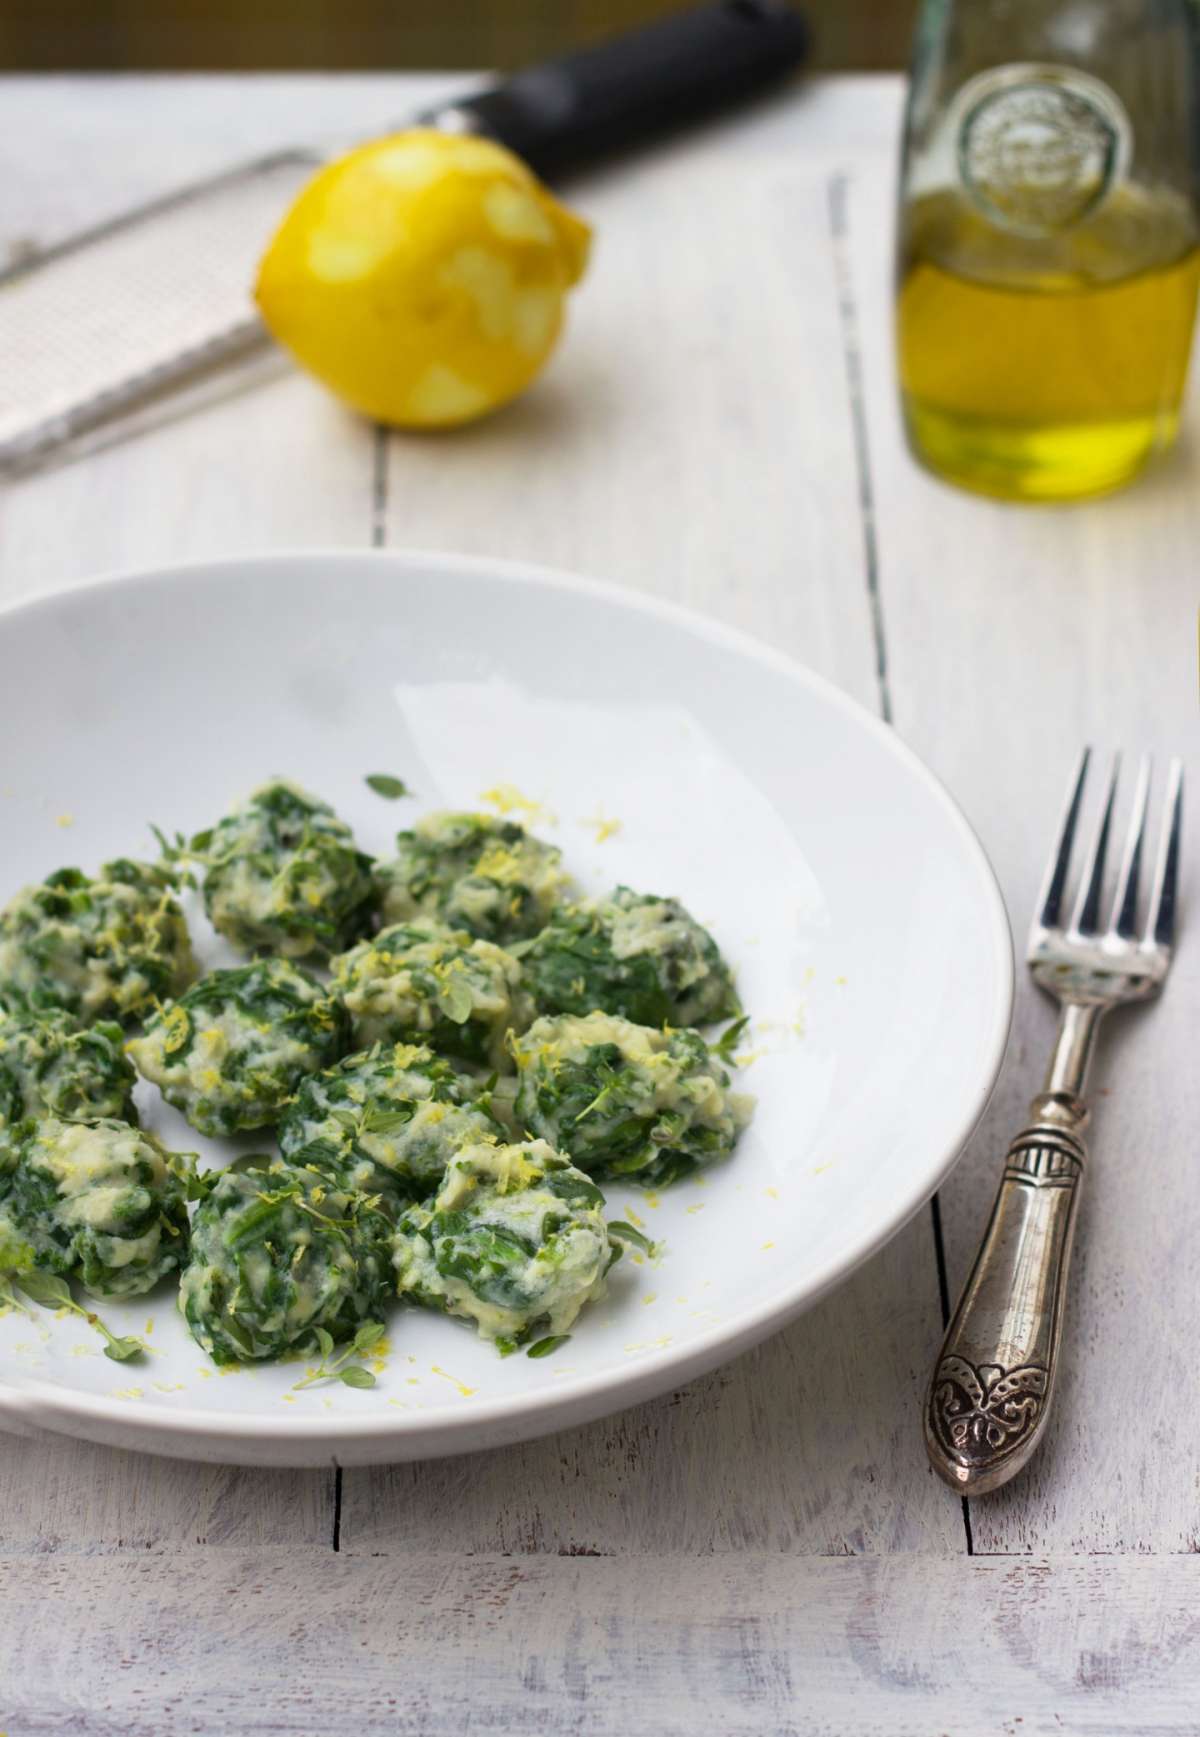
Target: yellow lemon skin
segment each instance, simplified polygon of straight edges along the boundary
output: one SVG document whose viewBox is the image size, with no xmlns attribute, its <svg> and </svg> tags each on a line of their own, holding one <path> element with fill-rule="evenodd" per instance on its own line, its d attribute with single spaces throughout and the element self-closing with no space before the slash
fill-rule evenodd
<svg viewBox="0 0 1200 1737">
<path fill-rule="evenodd" d="M 261 260 L 255 295 L 267 327 L 298 361 L 342 399 L 372 419 L 402 427 L 437 428 L 469 422 L 514 398 L 533 380 L 550 356 L 562 328 L 564 296 L 585 270 L 592 232 L 556 200 L 516 156 L 490 141 L 415 129 L 371 142 L 325 167 L 300 193 Z"/>
</svg>

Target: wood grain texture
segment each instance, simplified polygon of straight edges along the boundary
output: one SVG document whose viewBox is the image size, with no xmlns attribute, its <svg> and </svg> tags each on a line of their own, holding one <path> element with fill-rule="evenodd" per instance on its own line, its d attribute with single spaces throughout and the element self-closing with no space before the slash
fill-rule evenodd
<svg viewBox="0 0 1200 1737">
<path fill-rule="evenodd" d="M 245 1468 L 190 1465 L 54 1437 L 20 1440 L 0 1434 L 0 1556 L 189 1549 L 202 1546 L 254 1548 L 307 1545 L 330 1549 L 334 1533 L 335 1479 L 324 1471 L 259 1471 Z"/>
<path fill-rule="evenodd" d="M 1196 549 L 1200 546 L 1200 378 L 1195 377 L 1180 448 L 1134 487 L 1107 500 L 1060 508 L 1012 507 L 958 493 L 922 473 L 904 451 L 896 414 L 887 289 L 892 179 L 882 163 L 863 166 L 850 184 L 850 235 L 863 346 L 889 676 L 897 728 L 947 782 L 978 829 L 999 876 L 1022 944 L 1073 759 L 1082 743 L 1159 756 L 1183 754 L 1196 787 Z M 1047 1440 L 1023 1477 L 1004 1492 L 971 1505 L 975 1547 L 981 1551 L 1196 1550 L 1200 1528 L 1196 1499 L 1200 1446 L 1191 1423 L 1191 1325 L 1200 1313 L 1200 1270 L 1192 1256 L 1200 1230 L 1193 1135 L 1200 1119 L 1200 1073 L 1194 1064 L 1200 952 L 1185 923 L 1196 914 L 1200 859 L 1193 830 L 1184 854 L 1184 941 L 1161 1003 L 1112 1016 L 1101 1039 L 1090 1095 L 1095 1110 L 1068 1309 L 1061 1379 Z M 943 1195 L 949 1280 L 957 1295 L 978 1245 L 1007 1143 L 1021 1126 L 1048 1059 L 1055 1012 L 1021 974 L 1009 1057 L 993 1104 Z"/>
<path fill-rule="evenodd" d="M 7 122 L 0 136 L 4 197 L 0 212 L 0 264 L 14 251 L 40 250 L 138 203 L 254 155 L 300 142 L 336 147 L 404 125 L 414 113 L 480 83 L 479 75 L 460 72 L 396 75 L 266 75 L 251 79 L 227 75 L 145 76 L 119 79 L 62 74 L 37 78 L 0 76 L 0 104 Z M 881 93 L 895 89 L 895 81 L 849 76 L 810 81 L 657 147 L 652 156 L 631 159 L 630 167 L 653 163 L 658 171 L 701 152 L 746 156 L 784 153 L 795 165 L 798 153 L 851 151 L 885 145 L 879 123 Z"/>
<path fill-rule="evenodd" d="M 469 75 L 415 75 L 343 78 L 290 76 L 255 78 L 193 76 L 114 79 L 64 75 L 40 78 L 0 77 L 0 103 L 6 119 L 0 145 L 5 194 L 0 213 L 0 263 L 14 250 L 40 250 L 135 205 L 244 159 L 285 145 L 372 136 L 471 80 Z"/>
<path fill-rule="evenodd" d="M 569 311 L 569 335 L 542 384 L 509 409 L 447 441 L 392 436 L 388 482 L 388 540 L 536 559 L 617 579 L 724 618 L 793 653 L 869 704 L 875 695 L 853 450 L 827 226 L 825 176 L 773 149 L 741 167 L 711 140 L 583 183 L 575 202 L 597 227 L 593 264 Z"/>
<path fill-rule="evenodd" d="M 175 1733 L 245 1731 L 356 1737 L 365 1730 L 456 1737 L 485 1732 L 521 1737 L 692 1736 L 698 1731 L 790 1737 L 923 1737 L 953 1731 L 956 1737 L 1153 1737 L 1194 1732 L 1200 1653 L 1200 1558 L 1049 1561 L 791 1560 L 751 1553 L 691 1562 L 477 1557 L 458 1563 L 422 1554 L 367 1560 L 298 1551 L 284 1556 L 216 1551 L 190 1559 L 185 1574 L 170 1557 L 46 1559 L 36 1566 L 0 1562 L 0 1632 L 12 1662 L 0 1695 L 21 1711 L 11 1730 L 105 1737 L 174 1737 Z"/>
</svg>

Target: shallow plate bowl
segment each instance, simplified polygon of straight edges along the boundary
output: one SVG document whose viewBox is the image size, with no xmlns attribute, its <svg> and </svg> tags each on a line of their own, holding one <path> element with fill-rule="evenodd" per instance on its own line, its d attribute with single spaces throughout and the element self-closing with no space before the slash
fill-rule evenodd
<svg viewBox="0 0 1200 1737">
<path fill-rule="evenodd" d="M 500 806 L 559 843 L 582 885 L 598 892 L 619 883 L 678 896 L 720 938 L 752 1017 L 739 1084 L 758 1098 L 755 1119 L 731 1162 L 660 1194 L 612 1189 L 612 1215 L 639 1219 L 661 1253 L 620 1262 L 608 1294 L 551 1358 L 499 1357 L 462 1324 L 409 1309 L 393 1314 L 388 1354 L 374 1389 L 294 1388 L 295 1364 L 217 1374 L 184 1330 L 171 1287 L 104 1312 L 117 1330 L 146 1333 L 152 1353 L 135 1364 L 112 1364 L 82 1325 L 45 1316 L 0 1318 L 0 1422 L 184 1457 L 257 1464 L 371 1463 L 480 1449 L 582 1422 L 663 1392 L 753 1345 L 813 1303 L 893 1235 L 944 1178 L 985 1103 L 1002 1055 L 1012 1000 L 1011 948 L 1004 908 L 984 853 L 954 802 L 890 729 L 799 665 L 719 625 L 602 585 L 512 563 L 420 553 L 336 553 L 230 560 L 99 582 L 0 614 L 0 719 L 4 894 L 68 861 L 90 870 L 106 857 L 155 853 L 148 823 L 190 834 L 271 773 L 288 775 L 329 799 L 375 854 L 426 808 Z M 144 1120 L 175 1146 L 223 1156 L 143 1087 Z M 363 780 L 372 771 L 402 776 L 415 797 L 385 802 Z M 188 907 L 202 958 L 225 959 L 193 898 Z"/>
</svg>

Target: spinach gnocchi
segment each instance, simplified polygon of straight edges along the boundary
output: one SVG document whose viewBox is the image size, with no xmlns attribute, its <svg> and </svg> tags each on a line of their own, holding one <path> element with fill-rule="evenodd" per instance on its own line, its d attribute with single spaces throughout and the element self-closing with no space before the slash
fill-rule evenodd
<svg viewBox="0 0 1200 1737">
<path fill-rule="evenodd" d="M 245 966 L 213 971 L 149 1019 L 144 1034 L 127 1045 L 138 1070 L 202 1133 L 219 1136 L 274 1124 L 304 1077 L 329 1065 L 344 1049 L 345 1017 L 338 1002 L 306 971 L 284 959 L 267 959 Z"/>
<path fill-rule="evenodd" d="M 638 894 L 620 886 L 608 899 L 579 902 L 554 917 L 536 938 L 523 959 L 527 985 L 540 1012 L 583 1015 L 596 1010 L 616 1014 L 644 1025 L 696 1026 L 726 1018 L 740 1011 L 732 976 L 713 939 L 675 899 Z"/>
<path fill-rule="evenodd" d="M 507 1067 L 506 1034 L 527 1024 L 532 1012 L 521 984 L 521 966 L 512 955 L 493 944 L 432 923 L 391 925 L 334 961 L 334 991 L 347 1012 L 356 1044 L 366 1049 L 378 1042 L 420 1042 L 456 1058 L 498 1069 Z"/>
<path fill-rule="evenodd" d="M 466 1144 L 499 1134 L 499 1126 L 479 1096 L 480 1087 L 424 1046 L 378 1044 L 368 1051 L 349 1057 L 330 1070 L 305 1078 L 277 1129 L 280 1148 L 287 1160 L 326 1173 L 344 1188 L 379 1197 L 386 1207 L 436 1191 L 451 1157 Z"/>
<path fill-rule="evenodd" d="M 19 893 L 0 915 L 0 1274 L 40 1271 L 44 1302 L 75 1278 L 97 1297 L 136 1296 L 178 1271 L 180 1310 L 194 1338 L 219 1365 L 322 1353 L 306 1379 L 370 1386 L 370 1371 L 345 1364 L 379 1341 L 383 1311 L 396 1299 L 468 1320 L 503 1352 L 552 1349 L 603 1286 L 620 1247 L 610 1237 L 599 1179 L 662 1185 L 729 1154 L 750 1111 L 697 1027 L 740 1012 L 732 975 L 714 940 L 678 901 L 630 891 L 572 903 L 560 851 L 509 819 L 456 811 L 434 812 L 397 836 L 395 859 L 376 864 L 326 802 L 275 778 L 189 844 L 166 845 L 163 867 L 116 859 L 92 877 L 68 868 Z M 275 1127 L 280 1151 L 205 1174 L 139 1127 L 132 1093 L 138 1073 L 208 1137 Z M 199 977 L 178 893 L 180 860 L 203 865 L 202 900 L 215 930 L 255 959 Z M 139 1344 L 103 1332 L 113 1354 L 132 1355 Z"/>
<path fill-rule="evenodd" d="M 367 925 L 374 893 L 370 858 L 356 848 L 350 829 L 327 804 L 285 780 L 275 780 L 259 788 L 212 829 L 191 842 L 206 867 L 202 886 L 206 911 L 215 928 L 239 947 L 277 953 L 286 957 L 324 956 L 346 947 Z"/>
<path fill-rule="evenodd" d="M 437 812 L 420 819 L 411 830 L 398 833 L 396 859 L 375 865 L 383 922 L 389 924 L 430 916 L 473 936 L 502 944 L 536 934 L 549 918 L 568 884 L 558 848 L 531 837 L 519 823 L 476 813 Z"/>
<path fill-rule="evenodd" d="M 390 1286 L 386 1221 L 365 1200 L 334 1188 L 326 1177 L 300 1167 L 276 1162 L 268 1168 L 233 1168 L 223 1171 L 194 1214 L 189 1259 L 180 1283 L 179 1307 L 194 1338 L 219 1366 L 315 1351 L 318 1329 L 328 1333 L 336 1344 L 351 1340 L 362 1323 L 378 1315 Z"/>
<path fill-rule="evenodd" d="M 410 1208 L 398 1221 L 392 1247 L 399 1296 L 474 1322 L 479 1334 L 508 1351 L 539 1334 L 566 1334 L 584 1305 L 602 1295 L 605 1275 L 616 1256 L 603 1216 L 604 1199 L 599 1189 L 566 1158 L 541 1139 L 519 1144 L 480 1143 L 463 1149 L 451 1161 L 437 1195 L 426 1204 Z"/>
<path fill-rule="evenodd" d="M 66 1013 L 51 1011 L 41 1015 L 0 1016 L 0 1148 L 11 1144 L 22 1122 L 52 1117 L 61 1119 L 106 1118 L 135 1123 L 137 1119 L 132 1097 L 136 1074 L 124 1051 L 124 1032 L 115 1022 L 99 1021 L 89 1027 L 80 1026 Z"/>
<path fill-rule="evenodd" d="M 37 1264 L 76 1278 L 95 1296 L 113 1298 L 141 1294 L 184 1262 L 188 1240 L 183 1159 L 167 1151 L 153 1135 L 112 1119 L 70 1122 L 47 1117 L 23 1141 L 9 1184 L 4 1210 L 13 1228 L 32 1249 Z"/>
<path fill-rule="evenodd" d="M 592 1177 L 635 1177 L 641 1183 L 665 1184 L 728 1155 L 749 1116 L 750 1103 L 729 1091 L 729 1078 L 698 1031 L 654 1029 L 600 1012 L 582 1016 L 542 1017 L 512 1043 L 519 1079 L 515 1111 L 529 1132 L 570 1153 L 573 1162 Z"/>
<path fill-rule="evenodd" d="M 64 868 L 18 893 L 0 913 L 0 1005 L 12 1011 L 64 1011 L 86 1024 L 108 1017 L 129 1025 L 144 1015 L 158 999 L 178 994 L 197 974 L 187 928 L 168 870 L 125 858 L 104 864 L 94 879 L 75 868 Z"/>
</svg>

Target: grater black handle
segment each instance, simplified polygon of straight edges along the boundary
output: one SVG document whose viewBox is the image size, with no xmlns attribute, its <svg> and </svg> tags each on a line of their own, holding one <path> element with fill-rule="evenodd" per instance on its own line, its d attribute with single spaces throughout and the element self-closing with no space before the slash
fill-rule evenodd
<svg viewBox="0 0 1200 1737">
<path fill-rule="evenodd" d="M 431 125 L 484 134 L 508 146 L 540 174 L 551 175 L 573 168 L 718 109 L 783 78 L 806 58 L 812 36 L 805 18 L 784 0 L 722 0 L 679 13 L 645 28 L 525 70 L 503 82 L 424 116 Z"/>
</svg>

